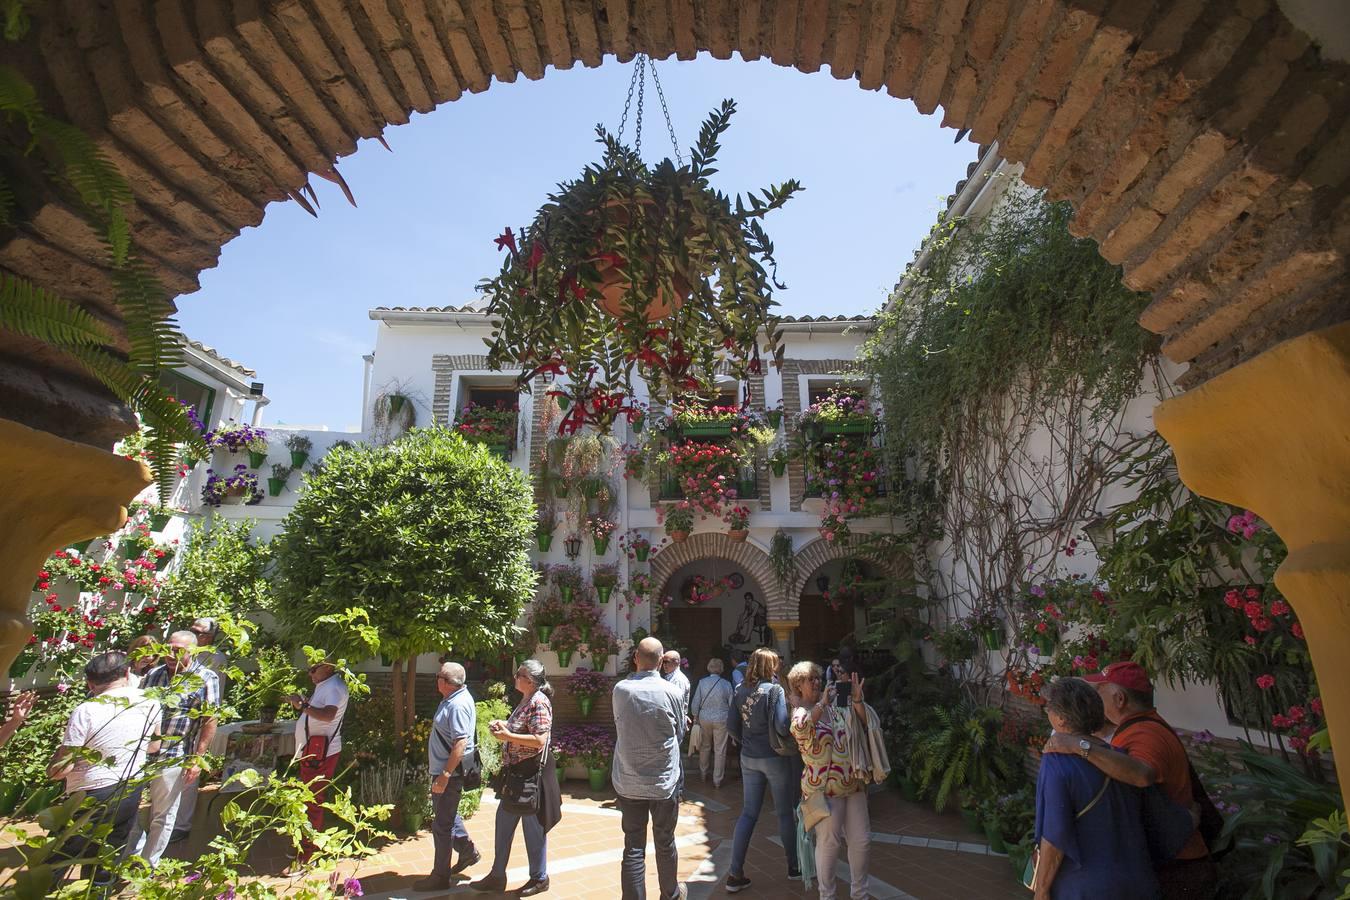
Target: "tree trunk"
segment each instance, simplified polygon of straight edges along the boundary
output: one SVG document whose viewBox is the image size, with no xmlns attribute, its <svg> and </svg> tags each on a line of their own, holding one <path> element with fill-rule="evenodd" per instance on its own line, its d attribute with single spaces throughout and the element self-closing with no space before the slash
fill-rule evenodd
<svg viewBox="0 0 1350 900">
<path fill-rule="evenodd" d="M 391 689 L 393 704 L 393 711 L 394 745 L 397 754 L 401 755 L 403 751 L 403 733 L 405 729 L 404 704 L 403 663 L 401 659 L 395 659 L 392 664 L 391 675 Z"/>
<path fill-rule="evenodd" d="M 408 656 L 407 664 L 405 668 L 406 690 L 404 706 L 405 710 L 405 727 L 410 728 L 416 723 L 415 693 L 417 670 L 417 655 Z"/>
</svg>

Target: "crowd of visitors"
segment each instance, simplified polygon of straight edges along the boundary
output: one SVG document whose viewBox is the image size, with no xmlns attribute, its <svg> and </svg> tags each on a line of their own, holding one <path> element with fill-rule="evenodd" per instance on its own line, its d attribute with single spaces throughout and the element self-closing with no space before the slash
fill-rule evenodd
<svg viewBox="0 0 1350 900">
<path fill-rule="evenodd" d="M 616 731 L 612 773 L 624 840 L 620 873 L 623 900 L 645 900 L 645 862 L 650 830 L 661 900 L 683 898 L 675 834 L 685 781 L 681 746 L 687 736 L 703 781 L 723 785 L 729 744 L 738 748 L 742 796 L 724 888 L 730 894 L 750 888 L 745 859 L 767 792 L 772 797 L 788 880 L 815 881 L 822 900 L 836 898 L 836 871 L 846 857 L 851 900 L 868 898 L 870 823 L 868 791 L 890 772 L 880 721 L 864 697 L 865 681 L 836 658 L 825 668 L 805 660 L 788 670 L 769 647 L 710 662 L 692 691 L 679 654 L 649 636 L 633 647 L 629 674 L 615 683 L 611 699 Z M 1218 874 L 1208 849 L 1217 820 L 1179 738 L 1156 711 L 1148 674 L 1135 662 L 1118 662 L 1087 678 L 1060 678 L 1043 691 L 1052 735 L 1045 744 L 1036 788 L 1035 853 L 1025 876 L 1034 900 L 1200 900 L 1213 897 Z M 104 849 L 137 854 L 152 867 L 191 823 L 189 796 L 214 733 L 226 658 L 213 649 L 216 623 L 205 619 L 169 636 L 166 648 L 147 637 L 93 658 L 85 668 L 87 699 L 73 710 L 48 774 L 93 799 Z M 552 690 L 541 662 L 528 658 L 515 670 L 514 685 L 521 698 L 507 719 L 488 722 L 488 732 L 501 747 L 491 869 L 468 886 L 478 892 L 504 892 L 514 836 L 523 831 L 530 878 L 512 893 L 528 897 L 550 891 L 546 836 L 563 815 L 552 750 Z M 476 710 L 463 664 L 446 661 L 437 673 L 438 704 L 426 749 L 434 813 L 432 871 L 412 888 L 443 892 L 483 859 L 458 810 L 463 793 L 483 783 Z M 349 697 L 345 682 L 331 662 L 320 659 L 308 668 L 313 692 L 287 698 L 296 711 L 294 764 L 315 795 L 307 811 L 315 830 L 324 829 L 324 795 L 337 770 Z M 33 694 L 16 695 L 0 728 L 1 746 L 31 713 Z M 83 877 L 105 886 L 112 876 L 95 864 L 84 864 Z M 88 848 L 76 840 L 57 859 L 86 861 Z M 301 874 L 315 848 L 306 843 L 287 874 Z"/>
</svg>

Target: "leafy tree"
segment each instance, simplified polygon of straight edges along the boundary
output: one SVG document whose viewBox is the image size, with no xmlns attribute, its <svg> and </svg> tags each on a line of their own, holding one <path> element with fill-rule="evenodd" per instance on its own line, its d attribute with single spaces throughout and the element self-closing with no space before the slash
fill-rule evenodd
<svg viewBox="0 0 1350 900">
<path fill-rule="evenodd" d="M 212 617 L 220 622 L 224 636 L 238 644 L 246 640 L 246 633 L 255 627 L 244 616 L 271 607 L 271 594 L 267 574 L 271 559 L 270 546 L 252 539 L 253 520 L 230 521 L 213 515 L 208 521 L 194 523 L 180 552 L 181 562 L 177 570 L 167 578 L 156 601 L 160 615 L 170 628 L 185 628 L 197 617 Z"/>
<path fill-rule="evenodd" d="M 276 615 L 286 629 L 340 652 L 369 651 L 354 644 L 353 631 L 336 629 L 331 625 L 353 608 L 365 610 L 379 637 L 379 652 L 409 662 L 405 685 L 401 662 L 394 663 L 395 729 L 400 735 L 411 718 L 416 655 L 452 650 L 461 657 L 511 643 L 522 606 L 533 594 L 535 577 L 527 552 L 533 541 L 535 512 L 530 486 L 522 474 L 485 450 L 442 428 L 415 429 L 387 446 L 358 445 L 330 450 L 322 471 L 311 476 L 273 546 L 276 557 Z"/>
</svg>

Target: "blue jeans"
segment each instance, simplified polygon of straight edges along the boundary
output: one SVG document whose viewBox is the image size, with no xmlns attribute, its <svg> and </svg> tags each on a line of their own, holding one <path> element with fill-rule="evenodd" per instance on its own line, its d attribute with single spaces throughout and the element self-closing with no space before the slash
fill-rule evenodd
<svg viewBox="0 0 1350 900">
<path fill-rule="evenodd" d="M 497 810 L 495 824 L 495 854 L 490 876 L 505 878 L 513 841 L 518 824 L 523 822 L 524 836 L 531 880 L 541 880 L 547 878 L 546 860 L 547 850 L 547 837 L 535 813 L 522 814 L 510 811 L 499 805 Z"/>
<path fill-rule="evenodd" d="M 730 873 L 742 878 L 745 858 L 762 806 L 767 784 L 772 793 L 780 834 L 790 871 L 799 871 L 796 849 L 795 809 L 800 799 L 800 780 L 794 777 L 790 759 L 783 757 L 757 758 L 742 755 L 740 759 L 743 785 L 743 808 L 735 826 Z"/>
</svg>

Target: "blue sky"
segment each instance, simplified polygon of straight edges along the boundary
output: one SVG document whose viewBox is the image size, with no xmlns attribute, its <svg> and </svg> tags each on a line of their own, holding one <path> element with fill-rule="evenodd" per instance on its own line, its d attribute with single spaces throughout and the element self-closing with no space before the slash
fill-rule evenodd
<svg viewBox="0 0 1350 900">
<path fill-rule="evenodd" d="M 541 81 L 496 84 L 384 133 L 392 153 L 370 140 L 339 165 L 359 204 L 351 208 L 334 185 L 313 178 L 322 205 L 317 221 L 293 203 L 273 204 L 260 227 L 247 230 L 224 248 L 218 267 L 201 274 L 202 290 L 179 298 L 179 321 L 187 334 L 258 370 L 271 401 L 267 422 L 349 427 L 360 419 L 362 355 L 373 348 L 375 324 L 365 314 L 370 307 L 459 305 L 475 298 L 474 285 L 501 266 L 492 240 L 504 226 L 527 223 L 546 194 L 599 156 L 593 126 L 617 127 L 633 66 L 609 59 L 598 69 L 550 70 Z M 806 189 L 765 221 L 788 290 L 776 294 L 785 315 L 855 314 L 873 310 L 883 301 L 977 150 L 939 125 L 940 115 L 921 116 L 910 101 L 858 89 L 855 82 L 775 66 L 768 62 L 719 61 L 705 55 L 692 62 L 657 63 L 682 151 L 693 142 L 703 118 L 726 97 L 736 99 L 738 110 L 724 139 L 716 185 L 726 192 L 745 192 L 796 177 Z M 649 79 L 642 153 L 651 162 L 671 153 L 670 142 Z"/>
</svg>

